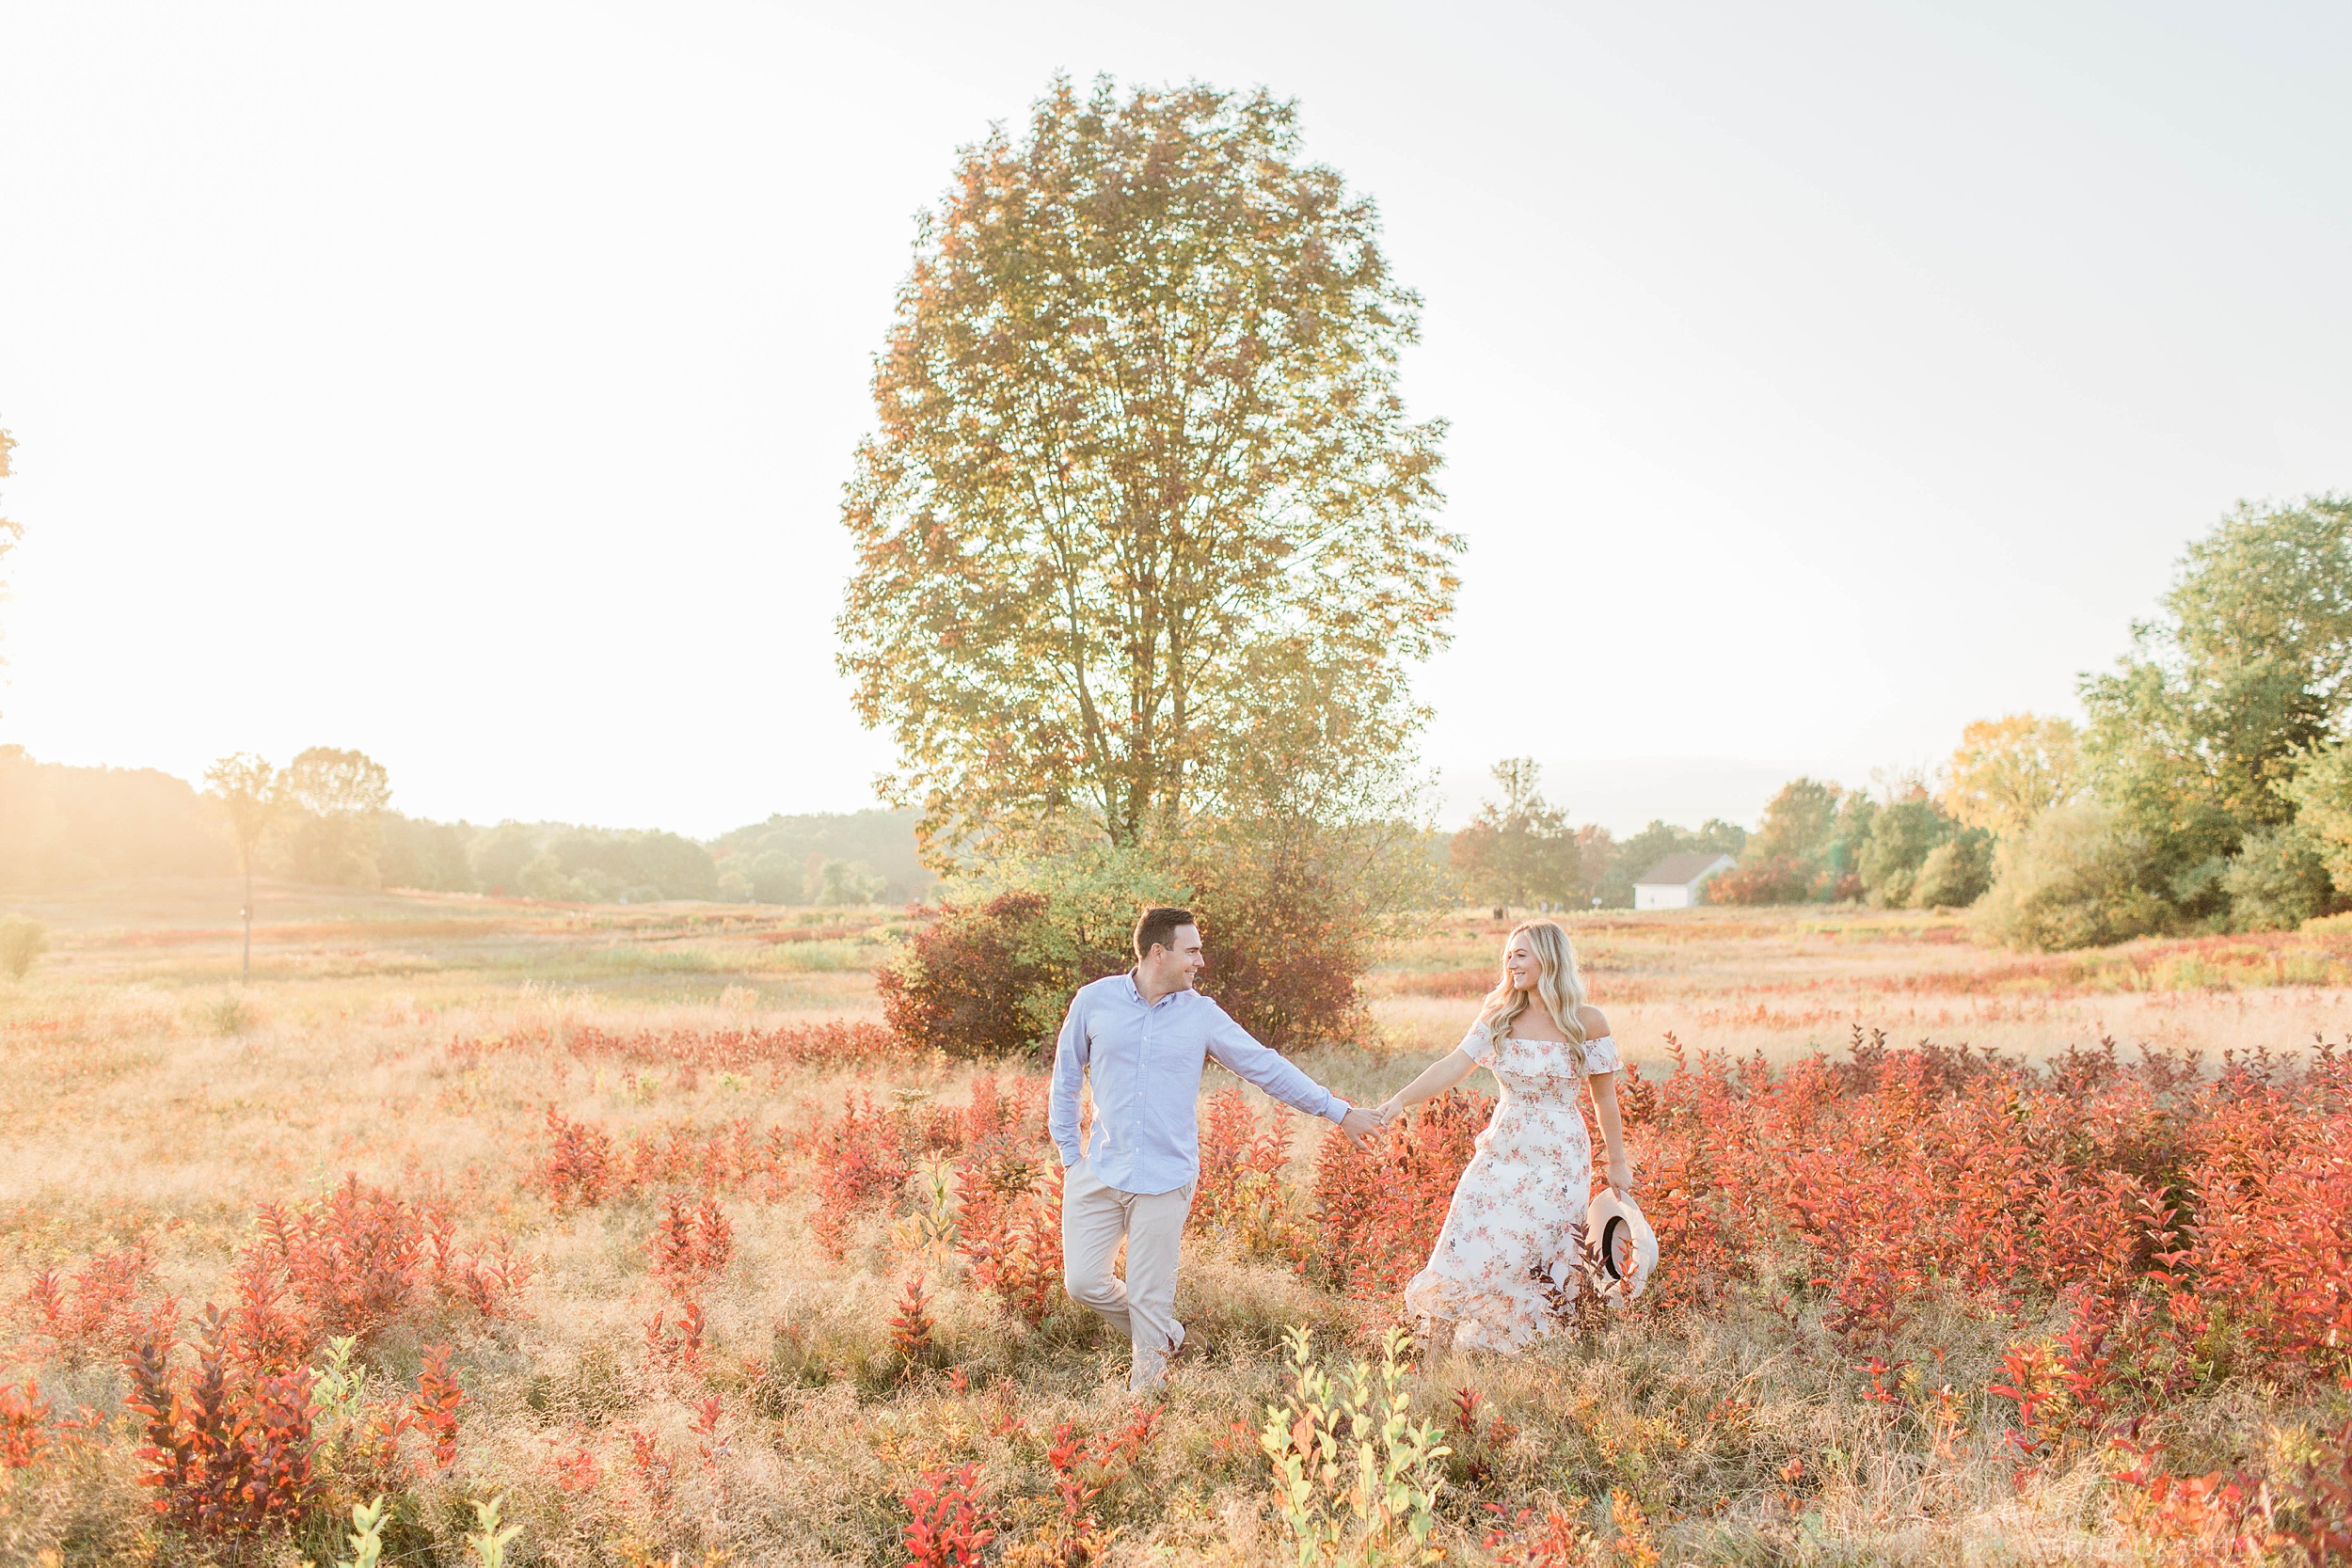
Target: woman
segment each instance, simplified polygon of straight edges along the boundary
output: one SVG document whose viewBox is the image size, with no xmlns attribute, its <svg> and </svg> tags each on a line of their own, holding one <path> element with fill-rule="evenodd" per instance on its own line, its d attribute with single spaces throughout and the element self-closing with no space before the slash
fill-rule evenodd
<svg viewBox="0 0 2352 1568">
<path fill-rule="evenodd" d="M 1515 927 L 1504 942 L 1503 974 L 1459 1048 L 1432 1065 L 1379 1109 L 1384 1119 L 1456 1085 L 1481 1065 L 1493 1069 L 1502 1093 L 1457 1185 L 1429 1264 L 1406 1288 L 1406 1307 L 1425 1322 L 1429 1353 L 1441 1354 L 1450 1344 L 1513 1354 L 1565 1318 L 1577 1292 L 1591 1179 L 1591 1148 L 1577 1099 L 1580 1085 L 1588 1085 L 1607 1146 L 1609 1185 L 1623 1196 L 1632 1193 L 1614 1083 L 1620 1061 L 1604 1015 L 1587 1004 L 1565 931 L 1552 921 L 1529 921 Z"/>
</svg>

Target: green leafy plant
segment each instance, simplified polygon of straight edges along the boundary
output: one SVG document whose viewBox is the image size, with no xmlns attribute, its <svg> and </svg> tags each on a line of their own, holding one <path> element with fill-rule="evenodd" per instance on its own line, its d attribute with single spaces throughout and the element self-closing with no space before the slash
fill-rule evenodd
<svg viewBox="0 0 2352 1568">
<path fill-rule="evenodd" d="M 1302 1568 L 1343 1560 L 1367 1568 L 1435 1560 L 1440 1554 L 1426 1546 L 1443 1478 L 1439 1464 L 1450 1452 L 1433 1421 L 1412 1422 L 1401 1355 L 1409 1337 L 1396 1329 L 1385 1336 L 1379 1368 L 1360 1360 L 1336 1380 L 1314 1359 L 1310 1330 L 1295 1325 L 1284 1335 L 1294 1370 L 1292 1392 L 1283 1405 L 1268 1405 L 1260 1442 L 1271 1464 L 1279 1510 Z"/>
<path fill-rule="evenodd" d="M 353 1555 L 350 1559 L 337 1558 L 336 1568 L 378 1568 L 384 1549 L 383 1534 L 387 1520 L 388 1496 L 380 1495 L 372 1502 L 364 1505 L 355 1503 L 351 1510 L 353 1529 L 345 1541 Z"/>
<path fill-rule="evenodd" d="M 507 1568 L 506 1547 L 513 1539 L 521 1533 L 521 1525 L 501 1526 L 501 1513 L 504 1498 L 501 1495 L 485 1500 L 477 1499 L 471 1503 L 479 1528 L 466 1537 L 467 1545 L 482 1568 Z"/>
</svg>

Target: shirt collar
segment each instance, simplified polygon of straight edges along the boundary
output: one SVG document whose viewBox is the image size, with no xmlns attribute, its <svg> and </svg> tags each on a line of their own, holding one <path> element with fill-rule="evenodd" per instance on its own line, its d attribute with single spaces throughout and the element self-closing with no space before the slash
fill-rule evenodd
<svg viewBox="0 0 2352 1568">
<path fill-rule="evenodd" d="M 1131 997 L 1140 1006 L 1144 1006 L 1148 1008 L 1163 1005 L 1186 994 L 1198 994 L 1194 988 L 1184 988 L 1163 996 L 1158 1003 L 1146 1003 L 1142 997 L 1136 978 L 1137 970 L 1131 968 L 1122 977 L 1128 985 Z"/>
</svg>

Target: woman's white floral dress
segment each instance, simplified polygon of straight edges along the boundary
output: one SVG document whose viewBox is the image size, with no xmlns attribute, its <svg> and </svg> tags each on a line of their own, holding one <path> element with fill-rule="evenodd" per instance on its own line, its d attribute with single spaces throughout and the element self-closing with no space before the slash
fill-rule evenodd
<svg viewBox="0 0 2352 1568">
<path fill-rule="evenodd" d="M 1459 1181 L 1428 1265 L 1406 1286 L 1406 1308 L 1420 1317 L 1454 1320 L 1457 1346 L 1511 1354 L 1550 1331 L 1575 1298 L 1582 1271 L 1576 1264 L 1590 1197 L 1591 1144 L 1579 1100 L 1583 1078 L 1562 1042 L 1493 1037 L 1484 1022 L 1473 1025 L 1459 1050 L 1495 1072 L 1502 1093 Z M 1583 1073 L 1613 1072 L 1622 1067 L 1613 1037 L 1605 1036 L 1583 1046 Z"/>
</svg>

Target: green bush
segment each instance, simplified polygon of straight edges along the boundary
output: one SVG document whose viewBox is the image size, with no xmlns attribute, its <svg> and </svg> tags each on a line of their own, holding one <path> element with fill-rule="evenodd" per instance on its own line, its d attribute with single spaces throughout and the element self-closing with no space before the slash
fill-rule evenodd
<svg viewBox="0 0 2352 1568">
<path fill-rule="evenodd" d="M 0 971 L 5 971 L 12 980 L 22 980 L 47 947 L 47 928 L 42 923 L 19 913 L 0 918 Z"/>
<path fill-rule="evenodd" d="M 1967 829 L 1931 849 L 1919 865 L 1911 888 L 1911 903 L 1917 908 L 1963 908 L 1974 905 L 1991 886 L 1994 865 L 1994 840 L 1992 834 L 1980 829 Z"/>
<path fill-rule="evenodd" d="M 1915 885 L 1928 856 L 1950 838 L 1958 824 L 1926 798 L 1898 800 L 1879 809 L 1870 820 L 1867 836 L 1860 848 L 1855 868 L 1872 904 L 1883 908 L 1903 908 L 1916 901 Z"/>
<path fill-rule="evenodd" d="M 2247 931 L 2296 929 L 2308 920 L 2328 912 L 2339 900 L 2315 836 L 2296 823 L 2249 832 L 2219 875 L 2220 889 L 2229 898 L 2233 927 Z"/>
<path fill-rule="evenodd" d="M 2175 918 L 2174 907 L 2165 895 L 2161 861 L 2146 838 L 2122 824 L 2113 811 L 2094 800 L 2060 806 L 2046 813 L 2014 841 L 2003 844 L 1996 856 L 1994 885 L 1977 908 L 1979 928 L 2005 946 L 2049 951 L 2107 944 L 2164 930 Z"/>
</svg>

